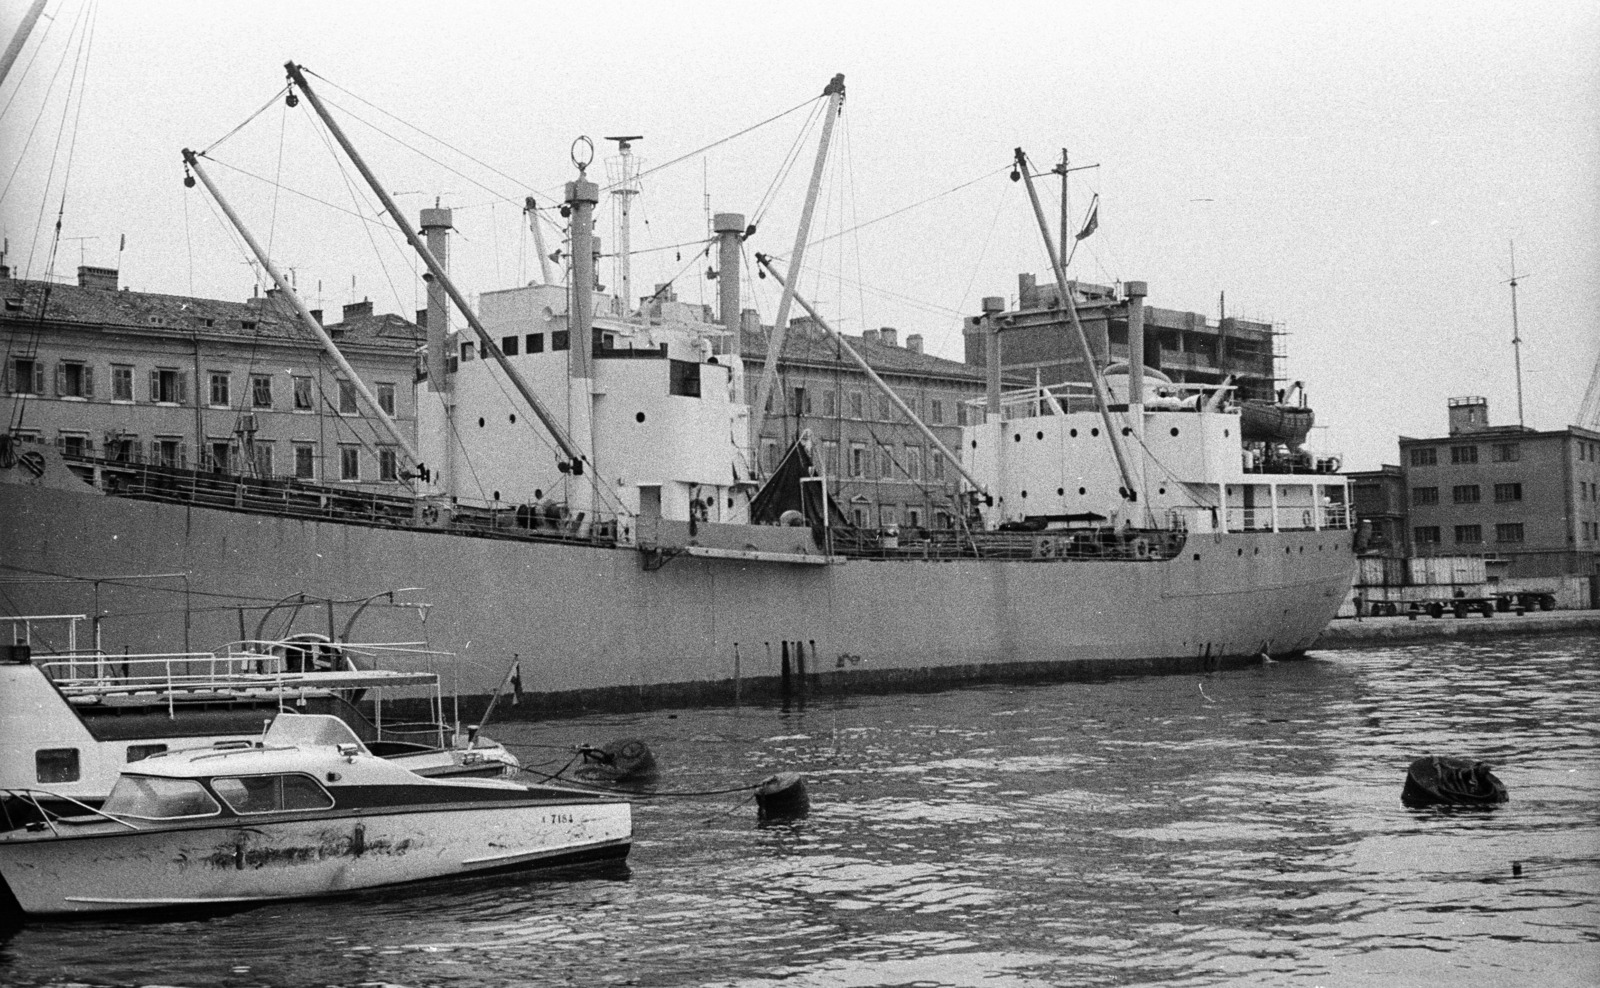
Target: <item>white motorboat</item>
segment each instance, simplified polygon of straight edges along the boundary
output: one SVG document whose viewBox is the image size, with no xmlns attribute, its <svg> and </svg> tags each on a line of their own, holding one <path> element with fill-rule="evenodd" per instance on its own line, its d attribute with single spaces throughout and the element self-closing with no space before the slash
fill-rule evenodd
<svg viewBox="0 0 1600 988">
<path fill-rule="evenodd" d="M 345 722 L 333 716 L 312 714 L 276 719 L 260 743 L 245 747 L 169 752 L 127 766 L 101 808 L 74 816 L 55 816 L 0 835 L 0 877 L 25 916 L 39 917 L 170 909 L 203 909 L 284 899 L 316 897 L 434 879 L 625 858 L 631 844 L 631 806 L 621 799 L 575 788 L 524 784 L 498 779 L 434 779 L 372 754 Z"/>
</svg>

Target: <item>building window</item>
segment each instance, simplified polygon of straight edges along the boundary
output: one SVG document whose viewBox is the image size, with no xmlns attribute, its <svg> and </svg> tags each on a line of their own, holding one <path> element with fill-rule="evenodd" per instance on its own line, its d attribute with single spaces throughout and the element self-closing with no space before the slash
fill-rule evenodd
<svg viewBox="0 0 1600 988">
<path fill-rule="evenodd" d="M 1441 541 L 1440 530 L 1439 526 L 1418 526 L 1413 529 L 1414 542 L 1419 546 L 1437 544 Z"/>
<path fill-rule="evenodd" d="M 866 473 L 866 451 L 864 446 L 859 444 L 852 444 L 850 450 L 850 468 L 849 473 L 852 478 L 863 478 Z"/>
<path fill-rule="evenodd" d="M 340 480 L 345 481 L 360 481 L 360 464 L 359 447 L 351 446 L 340 446 Z"/>
<path fill-rule="evenodd" d="M 308 376 L 292 376 L 293 388 L 293 409 L 299 411 L 309 411 L 313 409 L 313 396 L 312 379 Z"/>
<path fill-rule="evenodd" d="M 397 454 L 394 448 L 379 448 L 378 454 L 379 470 L 379 479 L 386 482 L 396 482 L 398 478 Z"/>
<path fill-rule="evenodd" d="M 62 361 L 57 364 L 56 383 L 57 396 L 64 397 L 93 398 L 94 394 L 92 369 L 87 364 L 77 361 Z"/>
<path fill-rule="evenodd" d="M 853 522 L 856 528 L 865 528 L 867 525 L 867 515 L 865 509 L 860 507 L 853 507 L 852 512 Z"/>
<path fill-rule="evenodd" d="M 838 414 L 837 397 L 836 392 L 830 390 L 823 392 L 823 415 L 826 417 L 834 417 Z"/>
<path fill-rule="evenodd" d="M 1495 526 L 1496 542 L 1505 543 L 1520 543 L 1524 541 L 1524 523 L 1500 523 Z"/>
<path fill-rule="evenodd" d="M 822 464 L 825 475 L 831 477 L 838 477 L 839 461 L 839 443 L 835 441 L 823 441 L 822 446 Z"/>
<path fill-rule="evenodd" d="M 962 402 L 956 402 L 956 424 L 963 427 L 969 424 L 969 413 L 967 405 Z"/>
<path fill-rule="evenodd" d="M 188 402 L 188 374 L 179 370 L 166 368 L 158 368 L 150 371 L 150 401 L 157 403 L 183 404 Z"/>
<path fill-rule="evenodd" d="M 213 407 L 228 407 L 230 403 L 230 378 L 226 372 L 211 372 L 208 377 L 209 383 L 209 399 L 208 404 Z"/>
<path fill-rule="evenodd" d="M 1520 460 L 1520 448 L 1518 443 L 1503 443 L 1492 446 L 1493 462 L 1516 462 Z"/>
<path fill-rule="evenodd" d="M 1494 499 L 1498 503 L 1522 501 L 1522 488 L 1520 483 L 1496 483 L 1494 487 Z"/>
<path fill-rule="evenodd" d="M 1481 499 L 1481 493 L 1479 485 L 1473 484 L 1469 485 L 1455 485 L 1452 490 L 1453 501 L 1457 504 L 1465 504 L 1478 503 Z"/>
<path fill-rule="evenodd" d="M 203 468 L 215 473 L 232 473 L 232 448 L 229 440 L 210 440 L 208 444 Z"/>
<path fill-rule="evenodd" d="M 475 351 L 473 342 L 468 341 L 459 343 L 459 358 L 461 363 L 469 362 L 475 359 Z"/>
<path fill-rule="evenodd" d="M 383 412 L 391 417 L 395 415 L 395 395 L 396 391 L 395 384 L 390 382 L 378 382 L 376 386 L 376 395 L 379 407 Z"/>
<path fill-rule="evenodd" d="M 907 445 L 905 449 L 905 468 L 908 479 L 913 482 L 920 482 L 922 478 L 923 451 L 921 447 Z"/>
<path fill-rule="evenodd" d="M 907 508 L 905 517 L 907 526 L 911 528 L 922 528 L 922 517 L 921 510 L 917 508 Z"/>
<path fill-rule="evenodd" d="M 134 400 L 133 391 L 133 367 L 129 365 L 112 365 L 112 400 L 130 402 Z"/>
<path fill-rule="evenodd" d="M 778 462 L 777 441 L 772 439 L 763 439 L 762 444 L 762 461 L 763 467 L 769 474 L 777 468 Z"/>
<path fill-rule="evenodd" d="M 1413 506 L 1422 506 L 1439 504 L 1438 487 L 1413 487 L 1411 493 L 1411 502 Z"/>
<path fill-rule="evenodd" d="M 515 335 L 510 335 L 502 338 L 501 343 L 501 351 L 503 355 L 509 357 L 518 355 L 519 349 L 519 337 Z"/>
<path fill-rule="evenodd" d="M 314 444 L 295 444 L 293 448 L 294 456 L 294 475 L 296 479 L 305 480 L 315 480 L 316 451 Z"/>
<path fill-rule="evenodd" d="M 940 399 L 935 398 L 930 400 L 930 404 L 929 419 L 931 423 L 936 425 L 944 423 L 944 402 Z"/>
<path fill-rule="evenodd" d="M 58 447 L 65 456 L 72 457 L 84 457 L 92 454 L 93 450 L 92 444 L 87 435 L 80 433 L 70 433 L 62 432 L 58 438 Z"/>
<path fill-rule="evenodd" d="M 7 392 L 15 394 L 31 394 L 42 395 L 44 391 L 44 363 L 31 358 L 15 357 L 6 362 L 5 369 L 5 385 Z"/>
<path fill-rule="evenodd" d="M 1459 544 L 1476 544 L 1482 542 L 1482 530 L 1480 525 L 1472 524 L 1470 525 L 1458 525 L 1454 527 L 1455 542 Z"/>
<path fill-rule="evenodd" d="M 356 392 L 353 382 L 346 380 L 338 380 L 339 404 L 338 409 L 341 414 L 356 414 L 358 410 L 356 399 Z"/>
<path fill-rule="evenodd" d="M 570 331 L 565 330 L 551 331 L 551 351 L 564 351 L 570 349 Z"/>
<path fill-rule="evenodd" d="M 251 404 L 253 408 L 268 409 L 273 408 L 272 379 L 270 375 L 251 375 Z"/>
<path fill-rule="evenodd" d="M 790 413 L 797 416 L 808 415 L 812 414 L 812 403 L 806 387 L 800 386 L 792 389 L 789 405 Z"/>
<path fill-rule="evenodd" d="M 1478 447 L 1474 445 L 1451 446 L 1451 464 L 1474 464 L 1478 462 Z"/>
<path fill-rule="evenodd" d="M 849 397 L 850 409 L 850 417 L 858 420 L 865 418 L 864 411 L 864 396 L 859 392 L 852 392 Z"/>
<path fill-rule="evenodd" d="M 892 479 L 895 473 L 895 464 L 890 447 L 880 445 L 878 449 L 879 463 L 879 478 L 885 480 Z"/>
<path fill-rule="evenodd" d="M 178 468 L 186 467 L 186 449 L 181 439 L 176 437 L 157 437 L 152 444 L 152 452 L 155 465 L 159 467 Z"/>
<path fill-rule="evenodd" d="M 273 476 L 274 468 L 274 456 L 273 443 L 269 441 L 257 441 L 250 448 L 250 459 L 254 474 L 259 477 L 266 478 Z"/>
<path fill-rule="evenodd" d="M 877 401 L 877 416 L 878 420 L 886 421 L 891 419 L 891 405 L 889 399 L 885 396 L 879 395 Z"/>
<path fill-rule="evenodd" d="M 897 525 L 897 508 L 893 505 L 880 505 L 880 527 L 887 528 Z"/>
<path fill-rule="evenodd" d="M 527 354 L 543 353 L 544 349 L 544 336 L 542 333 L 526 334 L 525 341 Z"/>
<path fill-rule="evenodd" d="M 945 458 L 943 454 L 935 452 L 930 454 L 930 478 L 934 481 L 945 481 Z"/>
<path fill-rule="evenodd" d="M 120 434 L 108 434 L 105 443 L 105 454 L 107 459 L 112 462 L 127 463 L 136 463 L 142 459 L 139 441 L 134 437 L 127 436 Z"/>
<path fill-rule="evenodd" d="M 1419 447 L 1410 450 L 1410 466 L 1415 467 L 1437 465 L 1437 449 L 1433 447 Z"/>
</svg>

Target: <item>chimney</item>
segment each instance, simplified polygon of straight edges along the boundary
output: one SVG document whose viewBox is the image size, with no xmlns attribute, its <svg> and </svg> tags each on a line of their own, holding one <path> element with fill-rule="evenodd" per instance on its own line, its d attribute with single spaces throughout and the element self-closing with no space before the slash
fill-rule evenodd
<svg viewBox="0 0 1600 988">
<path fill-rule="evenodd" d="M 415 325 L 419 328 L 426 329 L 428 325 L 428 310 L 424 308 L 416 310 L 415 320 Z"/>
<path fill-rule="evenodd" d="M 342 311 L 342 321 L 348 321 L 354 318 L 369 317 L 373 314 L 373 307 L 369 298 L 358 303 L 344 304 Z"/>
<path fill-rule="evenodd" d="M 318 325 L 322 325 L 323 321 L 323 309 L 311 309 L 309 311 L 311 316 Z"/>
<path fill-rule="evenodd" d="M 427 314 L 419 313 L 418 325 L 425 328 L 428 389 L 435 392 L 442 391 L 449 387 L 448 360 L 450 354 L 449 325 L 449 302 L 444 286 L 429 273 L 424 274 L 424 281 L 427 285 Z M 428 248 L 443 269 L 449 270 L 449 232 L 453 227 L 453 211 L 437 206 L 421 210 L 420 226 Z"/>
<path fill-rule="evenodd" d="M 1018 273 L 1018 286 L 1019 308 L 1031 308 L 1039 305 L 1039 295 L 1036 276 L 1030 273 Z"/>
<path fill-rule="evenodd" d="M 880 330 L 880 339 L 883 345 L 890 347 L 894 347 L 898 346 L 897 329 L 890 327 L 885 327 Z"/>
<path fill-rule="evenodd" d="M 116 269 L 79 265 L 78 270 L 78 287 L 101 289 L 113 291 L 118 290 L 118 270 Z"/>
<path fill-rule="evenodd" d="M 924 352 L 924 342 L 922 334 L 908 334 L 905 341 L 905 347 L 908 351 L 919 354 Z"/>
<path fill-rule="evenodd" d="M 880 330 L 863 330 L 862 339 L 866 342 L 877 344 L 881 344 L 881 337 Z"/>
</svg>

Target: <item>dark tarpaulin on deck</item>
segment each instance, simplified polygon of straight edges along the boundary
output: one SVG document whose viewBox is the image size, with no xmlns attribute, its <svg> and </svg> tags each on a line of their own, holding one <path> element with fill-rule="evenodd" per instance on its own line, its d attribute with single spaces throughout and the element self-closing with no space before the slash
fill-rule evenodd
<svg viewBox="0 0 1600 988">
<path fill-rule="evenodd" d="M 829 523 L 833 529 L 853 529 L 846 515 L 831 496 L 827 496 L 816 476 L 811 457 L 801 442 L 795 441 L 771 476 L 751 502 L 750 517 L 752 524 L 779 525 L 785 512 L 796 511 L 803 516 L 807 525 L 813 528 L 822 528 L 824 524 L 824 498 L 831 517 Z"/>
</svg>

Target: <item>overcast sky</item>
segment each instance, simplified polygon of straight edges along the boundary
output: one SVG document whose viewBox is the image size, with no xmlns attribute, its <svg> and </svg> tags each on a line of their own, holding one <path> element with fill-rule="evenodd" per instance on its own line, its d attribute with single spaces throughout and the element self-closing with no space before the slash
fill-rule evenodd
<svg viewBox="0 0 1600 988">
<path fill-rule="evenodd" d="M 1494 423 L 1515 423 L 1509 245 L 1516 244 L 1526 423 L 1549 430 L 1571 422 L 1600 350 L 1600 5 L 1594 2 L 1444 3 L 635 4 L 194 2 L 53 0 L 0 92 L 0 221 L 16 275 L 72 277 L 79 263 L 117 267 L 134 290 L 244 299 L 257 279 L 202 190 L 182 186 L 181 148 L 206 148 L 249 121 L 210 152 L 212 174 L 314 305 L 371 298 L 378 310 L 409 313 L 421 303 L 415 264 L 382 228 L 349 215 L 357 206 L 307 107 L 272 101 L 292 58 L 327 80 L 318 91 L 386 132 L 349 119 L 349 130 L 409 213 L 438 200 L 456 208 L 453 272 L 475 294 L 539 276 L 519 203 L 529 193 L 546 203 L 574 173 L 569 147 L 582 134 L 601 145 L 590 175 L 605 184 L 606 135 L 637 134 L 644 167 L 659 166 L 798 106 L 754 132 L 645 177 L 633 229 L 636 295 L 672 279 L 681 299 L 715 301 L 699 251 L 709 209 L 761 215 L 748 250 L 788 255 L 816 142 L 807 113 L 832 74 L 844 72 L 848 91 L 812 239 L 919 206 L 811 248 L 802 288 L 844 332 L 888 325 L 925 336 L 930 353 L 961 358 L 960 319 L 989 294 L 1015 299 L 1018 271 L 1052 280 L 1023 190 L 1004 174 L 1018 144 L 1045 170 L 1068 148 L 1075 167 L 1068 199 L 1076 226 L 1093 193 L 1101 195 L 1099 230 L 1080 248 L 1070 275 L 1097 283 L 1145 279 L 1153 305 L 1217 316 L 1223 292 L 1229 314 L 1271 320 L 1286 331 L 1287 376 L 1306 381 L 1320 422 L 1311 444 L 1359 469 L 1395 461 L 1395 436 L 1442 434 L 1448 396 L 1486 395 Z M 749 284 L 745 302 L 771 320 L 777 301 L 770 281 Z M 3 0 L 0 37 L 9 40 L 26 0 Z M 599 224 L 608 252 L 615 243 L 608 203 Z M 1054 221 L 1060 185 L 1042 185 Z"/>
</svg>

